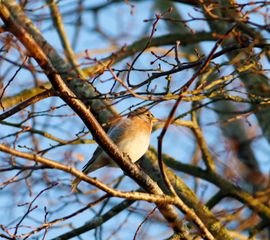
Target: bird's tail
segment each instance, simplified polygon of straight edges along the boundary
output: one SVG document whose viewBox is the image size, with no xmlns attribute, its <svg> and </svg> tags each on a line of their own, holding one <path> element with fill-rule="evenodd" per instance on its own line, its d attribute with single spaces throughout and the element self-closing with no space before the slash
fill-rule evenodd
<svg viewBox="0 0 270 240">
<path fill-rule="evenodd" d="M 77 192 L 77 188 L 78 184 L 82 181 L 81 180 L 80 178 L 76 178 L 72 181 L 71 186 L 72 193 L 73 192 Z"/>
<path fill-rule="evenodd" d="M 93 159 L 89 160 L 88 162 L 83 168 L 82 172 L 86 174 L 90 173 L 96 170 L 105 166 L 109 163 L 108 159 L 104 159 L 102 158 L 97 160 L 96 161 L 94 157 Z M 72 192 L 77 192 L 77 187 L 81 181 L 81 179 L 77 177 L 77 178 L 74 179 L 71 184 L 71 188 Z"/>
<path fill-rule="evenodd" d="M 83 173 L 87 174 L 93 171 L 94 170 L 96 169 L 94 168 L 93 168 L 95 160 L 94 159 L 96 158 L 92 157 L 83 168 L 82 171 Z M 81 179 L 77 177 L 77 178 L 74 179 L 71 184 L 71 188 L 72 192 L 77 192 L 77 188 L 79 184 L 81 181 Z"/>
<path fill-rule="evenodd" d="M 82 172 L 85 174 L 91 173 L 92 172 L 106 165 L 108 163 L 105 161 L 96 161 L 96 162 L 92 160 L 90 160 L 83 168 Z M 77 192 L 77 188 L 79 184 L 82 180 L 78 177 L 74 179 L 71 184 L 71 191 L 73 192 Z"/>
</svg>

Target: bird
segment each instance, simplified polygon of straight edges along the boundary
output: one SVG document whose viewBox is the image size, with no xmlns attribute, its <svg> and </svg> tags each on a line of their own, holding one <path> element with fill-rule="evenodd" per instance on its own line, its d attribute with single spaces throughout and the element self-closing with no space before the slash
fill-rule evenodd
<svg viewBox="0 0 270 240">
<path fill-rule="evenodd" d="M 129 113 L 126 118 L 123 117 L 115 123 L 113 125 L 108 131 L 108 135 L 111 139 L 117 146 L 120 151 L 128 155 L 133 163 L 141 158 L 147 151 L 149 146 L 153 123 L 157 121 L 153 114 L 145 107 L 140 107 Z M 100 146 L 98 146 L 94 153 L 92 157 L 86 164 L 81 171 L 86 174 L 90 173 L 105 166 L 117 167 L 116 163 L 114 162 Z M 80 178 L 75 178 L 72 183 L 72 191 L 75 192 L 77 191 L 77 187 L 81 180 Z"/>
</svg>

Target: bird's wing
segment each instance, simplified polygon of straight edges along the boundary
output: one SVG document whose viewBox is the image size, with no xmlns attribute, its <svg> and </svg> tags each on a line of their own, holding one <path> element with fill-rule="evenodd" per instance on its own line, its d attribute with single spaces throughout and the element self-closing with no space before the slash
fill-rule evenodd
<svg viewBox="0 0 270 240">
<path fill-rule="evenodd" d="M 84 166 L 82 171 L 86 174 L 92 172 L 109 164 L 110 164 L 110 159 L 100 146 L 98 146 L 94 153 L 92 157 Z M 116 124 L 111 128 L 109 129 L 108 134 L 108 135 L 116 145 L 126 136 L 123 135 L 127 135 L 131 133 L 126 131 L 126 128 L 130 126 L 131 122 L 129 118 L 126 118 L 122 119 Z M 75 178 L 72 182 L 72 192 L 76 191 L 77 187 L 80 182 L 80 178 Z"/>
<path fill-rule="evenodd" d="M 86 174 L 87 174 L 109 164 L 110 160 L 101 147 L 98 146 L 93 155 L 91 159 L 87 162 L 82 171 Z M 127 134 L 127 130 L 126 132 L 125 129 L 130 123 L 130 120 L 126 118 L 121 120 L 110 129 L 109 128 L 108 134 L 115 144 L 117 144 L 122 138 L 124 134 Z M 80 182 L 80 178 L 75 178 L 72 182 L 72 192 L 76 192 L 77 187 Z"/>
<path fill-rule="evenodd" d="M 102 148 L 98 146 L 94 153 L 92 157 L 86 164 L 83 168 L 82 171 L 86 174 L 87 174 L 103 166 L 104 166 L 105 163 L 101 157 L 102 153 L 103 153 L 103 149 Z"/>
<path fill-rule="evenodd" d="M 102 148 L 98 146 L 94 153 L 92 157 L 83 168 L 83 172 L 87 174 L 108 164 L 109 164 L 109 158 L 103 150 Z M 108 131 L 108 135 L 115 144 L 117 145 L 124 136 L 125 134 L 129 134 L 126 130 L 125 132 L 126 127 L 130 124 L 130 120 L 126 118 L 121 120 L 116 124 Z"/>
<path fill-rule="evenodd" d="M 125 139 L 125 135 L 129 135 L 131 133 L 128 131 L 126 131 L 127 128 L 130 129 L 130 125 L 132 124 L 131 120 L 127 118 L 125 118 L 121 120 L 108 131 L 108 135 L 116 145 L 122 140 Z"/>
<path fill-rule="evenodd" d="M 86 164 L 83 168 L 82 171 L 83 173 L 87 174 L 100 168 L 108 164 L 109 162 L 109 161 L 106 157 L 102 157 L 103 149 L 99 147 L 98 146 L 94 153 L 92 157 Z M 80 178 L 75 178 L 72 182 L 71 187 L 72 185 L 72 192 L 76 192 L 77 191 L 77 187 L 81 180 Z"/>
</svg>

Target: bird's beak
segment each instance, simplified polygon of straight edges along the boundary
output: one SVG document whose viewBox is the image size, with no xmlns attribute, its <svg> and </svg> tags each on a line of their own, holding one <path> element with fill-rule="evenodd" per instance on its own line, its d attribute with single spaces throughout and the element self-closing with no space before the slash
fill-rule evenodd
<svg viewBox="0 0 270 240">
<path fill-rule="evenodd" d="M 153 117 L 152 119 L 152 123 L 157 123 L 155 122 L 161 121 L 157 118 Z"/>
</svg>

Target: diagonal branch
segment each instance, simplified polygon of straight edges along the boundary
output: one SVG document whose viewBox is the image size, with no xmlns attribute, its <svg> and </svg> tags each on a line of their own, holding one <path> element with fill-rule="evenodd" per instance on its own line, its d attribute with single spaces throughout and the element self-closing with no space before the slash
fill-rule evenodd
<svg viewBox="0 0 270 240">
<path fill-rule="evenodd" d="M 42 49 L 36 42 L 32 35 L 26 30 L 23 24 L 16 22 L 11 13 L 15 11 L 20 11 L 20 13 L 15 14 L 20 17 L 24 14 L 19 9 L 15 1 L 2 1 L 0 12 L 0 16 L 10 32 L 14 34 L 19 39 L 29 52 L 35 59 L 43 70 L 52 84 L 53 88 L 60 93 L 62 99 L 76 112 L 91 132 L 97 142 L 112 159 L 133 179 L 148 192 L 150 193 L 162 195 L 163 193 L 156 183 L 147 175 L 139 169 L 136 165 L 131 163 L 129 157 L 123 155 L 117 148 L 117 147 L 106 134 L 94 116 L 81 101 L 77 99 L 75 94 L 67 87 L 66 83 L 55 69 L 52 63 Z M 160 211 L 176 232 L 181 232 L 186 240 L 187 238 L 186 234 L 179 219 L 179 217 L 173 206 L 169 205 L 163 205 L 157 204 Z M 212 235 L 209 232 L 204 226 L 200 219 L 192 212 L 189 213 L 190 217 L 204 233 L 207 237 L 207 239 L 213 239 Z M 187 213 L 189 207 L 184 207 L 183 211 Z M 72 74 L 70 77 L 66 75 L 66 79 L 72 78 Z M 26 17 L 25 16 L 21 19 L 23 23 Z M 68 71 L 62 74 L 68 75 Z M 29 25 L 29 19 L 27 19 Z M 182 203 L 181 208 L 183 208 Z"/>
</svg>

